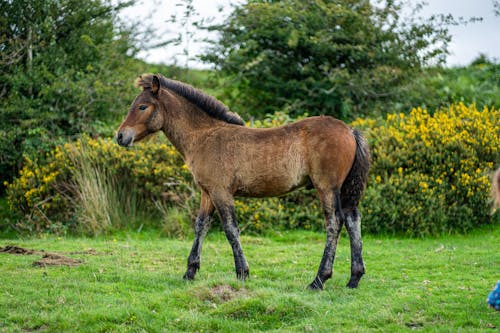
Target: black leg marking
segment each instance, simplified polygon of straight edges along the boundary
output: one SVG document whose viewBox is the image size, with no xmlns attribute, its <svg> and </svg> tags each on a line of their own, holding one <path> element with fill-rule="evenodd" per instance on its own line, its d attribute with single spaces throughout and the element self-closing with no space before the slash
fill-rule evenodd
<svg viewBox="0 0 500 333">
<path fill-rule="evenodd" d="M 244 255 L 239 238 L 240 231 L 238 227 L 236 219 L 234 210 L 234 206 L 231 201 L 231 204 L 216 205 L 221 218 L 223 224 L 223 228 L 227 238 L 232 248 L 233 252 L 236 274 L 238 279 L 242 280 L 246 280 L 249 276 L 249 268 L 246 259 Z"/>
<path fill-rule="evenodd" d="M 365 272 L 365 267 L 363 262 L 362 253 L 361 226 L 361 216 L 356 207 L 355 209 L 347 213 L 346 220 L 346 228 L 348 232 L 350 240 L 351 254 L 351 275 L 350 280 L 347 285 L 347 287 L 352 288 L 356 288 L 361 278 Z"/>
<path fill-rule="evenodd" d="M 186 280 L 193 280 L 196 274 L 200 267 L 201 253 L 203 240 L 207 233 L 210 225 L 211 216 L 198 216 L 196 220 L 195 227 L 195 237 L 191 251 L 188 260 L 187 270 L 183 277 Z"/>
<path fill-rule="evenodd" d="M 307 287 L 311 290 L 323 290 L 323 281 L 318 277 L 320 276 L 316 276 L 315 280 Z"/>
<path fill-rule="evenodd" d="M 214 211 L 214 208 L 209 197 L 202 194 L 202 206 L 198 215 L 195 222 L 195 236 L 192 248 L 190 254 L 188 258 L 187 270 L 183 277 L 185 281 L 186 280 L 193 280 L 196 274 L 200 267 L 202 244 L 205 237 L 209 229 L 210 225 L 210 221 Z"/>
</svg>

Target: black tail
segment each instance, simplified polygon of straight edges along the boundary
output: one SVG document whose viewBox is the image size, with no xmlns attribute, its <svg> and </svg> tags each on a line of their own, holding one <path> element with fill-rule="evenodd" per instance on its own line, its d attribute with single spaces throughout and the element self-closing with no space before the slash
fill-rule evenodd
<svg viewBox="0 0 500 333">
<path fill-rule="evenodd" d="M 351 167 L 351 169 L 344 182 L 341 188 L 340 198 L 342 207 L 344 209 L 351 209 L 357 207 L 362 194 L 367 182 L 368 173 L 370 166 L 371 156 L 368 144 L 366 140 L 358 130 L 352 129 L 357 145 L 354 162 Z"/>
</svg>

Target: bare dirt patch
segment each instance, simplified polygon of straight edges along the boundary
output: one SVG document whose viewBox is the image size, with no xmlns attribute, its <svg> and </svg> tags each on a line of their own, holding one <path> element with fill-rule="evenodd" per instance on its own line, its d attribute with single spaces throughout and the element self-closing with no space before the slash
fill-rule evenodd
<svg viewBox="0 0 500 333">
<path fill-rule="evenodd" d="M 42 258 L 33 262 L 32 265 L 37 267 L 56 266 L 77 266 L 83 263 L 83 260 L 70 258 L 60 254 L 56 253 L 47 252 L 43 250 L 38 251 L 31 249 L 27 249 L 14 245 L 9 245 L 2 248 L 0 246 L 0 253 L 12 254 L 17 255 L 42 255 Z M 91 249 L 87 251 L 73 252 L 69 254 L 89 254 L 94 255 L 96 254 L 95 250 Z"/>
<path fill-rule="evenodd" d="M 30 249 L 24 249 L 24 248 L 13 245 L 10 245 L 3 248 L 0 248 L 0 253 L 4 253 L 20 255 L 26 255 L 37 254 L 39 251 L 34 250 Z"/>
<path fill-rule="evenodd" d="M 228 284 L 222 284 L 207 288 L 208 287 L 197 288 L 192 290 L 193 296 L 209 304 L 215 308 L 219 305 L 230 301 L 234 299 L 247 297 L 249 295 L 249 291 L 245 288 L 241 288 L 237 289 Z"/>
<path fill-rule="evenodd" d="M 232 300 L 233 298 L 240 297 L 246 295 L 247 295 L 247 290 L 243 288 L 238 290 L 231 286 L 226 284 L 222 285 L 215 286 L 209 289 L 209 294 L 211 299 L 213 300 L 217 300 L 221 302 L 226 302 Z"/>
<path fill-rule="evenodd" d="M 74 255 L 81 255 L 79 254 L 88 255 L 96 255 L 98 254 L 96 250 L 92 248 L 89 249 L 85 251 L 76 251 L 70 252 L 67 254 Z"/>
<path fill-rule="evenodd" d="M 77 266 L 83 263 L 83 260 L 66 257 L 58 254 L 52 253 L 46 253 L 41 259 L 33 262 L 32 265 L 35 266 L 43 267 L 48 266 Z"/>
</svg>

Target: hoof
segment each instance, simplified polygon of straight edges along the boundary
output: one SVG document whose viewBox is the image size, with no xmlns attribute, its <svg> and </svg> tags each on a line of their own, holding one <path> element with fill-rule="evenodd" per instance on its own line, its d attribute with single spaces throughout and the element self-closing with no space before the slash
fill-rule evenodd
<svg viewBox="0 0 500 333">
<path fill-rule="evenodd" d="M 192 281 L 194 280 L 194 276 L 192 275 L 190 275 L 186 273 L 185 275 L 184 273 L 183 280 L 186 281 Z"/>
<path fill-rule="evenodd" d="M 184 274 L 183 279 L 186 281 L 193 281 L 195 277 L 195 273 L 197 273 L 190 270 L 189 270 Z"/>
<path fill-rule="evenodd" d="M 187 270 L 183 277 L 184 280 L 186 280 L 190 281 L 194 280 L 196 274 L 200 267 L 200 266 L 199 262 L 193 262 L 195 263 L 188 264 Z"/>
<path fill-rule="evenodd" d="M 357 274 L 351 275 L 351 277 L 346 287 L 351 288 L 357 288 L 360 280 L 364 273 L 360 273 L 362 274 Z"/>
<path fill-rule="evenodd" d="M 350 288 L 354 288 L 353 289 L 358 287 L 359 281 L 349 281 L 347 285 L 346 286 L 346 287 Z"/>
<path fill-rule="evenodd" d="M 245 281 L 249 276 L 249 269 L 248 268 L 241 270 L 237 270 L 236 275 L 237 275 L 237 279 L 242 280 L 240 281 Z"/>
<path fill-rule="evenodd" d="M 308 287 L 309 290 L 323 290 L 323 283 L 319 277 L 316 277 L 315 279 Z"/>
</svg>

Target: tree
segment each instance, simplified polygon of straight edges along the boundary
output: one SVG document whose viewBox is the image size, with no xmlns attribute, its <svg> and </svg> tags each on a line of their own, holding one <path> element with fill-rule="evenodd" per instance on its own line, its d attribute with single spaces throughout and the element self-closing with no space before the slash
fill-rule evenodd
<svg viewBox="0 0 500 333">
<path fill-rule="evenodd" d="M 22 160 L 22 155 L 43 156 L 44 151 L 56 142 L 83 132 L 95 134 L 105 121 L 116 118 L 116 113 L 126 107 L 126 102 L 123 78 L 129 79 L 137 74 L 131 57 L 135 52 L 133 32 L 121 26 L 117 19 L 118 11 L 133 2 L 98 0 L 81 1 L 77 0 L 51 0 L 41 1 L 19 0 L 1 0 L 0 5 L 0 167 L 1 181 L 9 180 L 16 172 Z"/>
<path fill-rule="evenodd" d="M 410 20 L 402 16 L 402 2 L 393 0 L 382 1 L 375 5 L 367 0 L 312 0 L 250 1 L 236 8 L 224 24 L 208 28 L 220 32 L 220 38 L 201 59 L 215 65 L 227 79 L 226 98 L 236 111 L 255 116 L 285 108 L 293 115 L 305 113 L 314 114 L 329 114 L 343 119 L 370 112 L 382 101 L 396 101 L 403 96 L 404 87 L 421 68 L 429 64 L 439 64 L 444 61 L 450 36 L 446 27 L 441 25 L 446 18 L 433 17 L 427 21 Z"/>
</svg>

